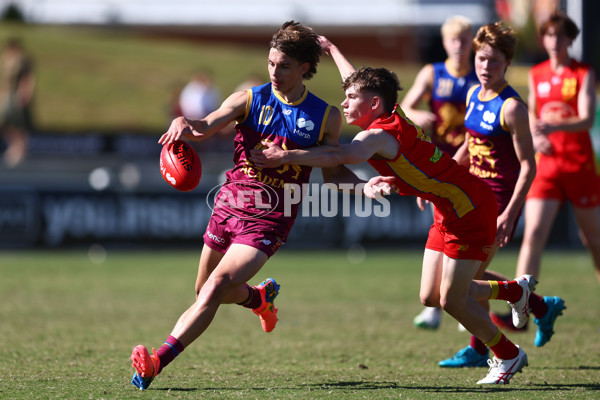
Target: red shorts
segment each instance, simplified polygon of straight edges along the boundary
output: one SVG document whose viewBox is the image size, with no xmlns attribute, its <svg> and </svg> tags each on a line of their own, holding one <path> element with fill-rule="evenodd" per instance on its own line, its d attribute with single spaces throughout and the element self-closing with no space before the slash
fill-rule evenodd
<svg viewBox="0 0 600 400">
<path fill-rule="evenodd" d="M 490 191 L 486 199 L 477 207 L 460 218 L 444 224 L 443 218 L 436 208 L 434 218 L 434 223 L 431 227 L 426 245 L 426 249 L 442 252 L 447 256 L 454 259 L 461 259 L 486 261 L 495 240 L 498 213 L 498 209 L 493 195 Z"/>
<path fill-rule="evenodd" d="M 203 237 L 205 245 L 218 252 L 225 253 L 233 243 L 248 245 L 263 252 L 270 257 L 284 244 L 289 231 L 287 222 L 280 226 L 260 220 L 249 219 L 249 220 L 239 219 L 233 216 L 223 216 L 222 213 L 214 213 L 211 217 L 206 231 Z"/>
<path fill-rule="evenodd" d="M 600 178 L 596 173 L 595 169 L 589 169 L 576 172 L 559 172 L 553 176 L 542 174 L 538 174 L 534 180 L 526 198 L 529 199 L 554 199 L 562 202 L 569 201 L 576 207 L 585 208 L 591 208 L 600 205 Z"/>
</svg>

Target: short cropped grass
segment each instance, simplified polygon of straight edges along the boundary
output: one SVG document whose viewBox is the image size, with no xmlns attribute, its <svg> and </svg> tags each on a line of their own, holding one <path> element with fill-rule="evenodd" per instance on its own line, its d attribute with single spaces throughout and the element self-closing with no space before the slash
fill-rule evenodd
<svg viewBox="0 0 600 400">
<path fill-rule="evenodd" d="M 486 368 L 450 370 L 437 368 L 437 362 L 468 344 L 468 334 L 458 332 L 456 322 L 446 315 L 437 332 L 416 330 L 411 320 L 420 310 L 418 291 L 422 250 L 368 251 L 364 261 L 357 263 L 343 251 L 289 251 L 284 249 L 264 267 L 252 284 L 272 275 L 282 286 L 278 302 L 280 322 L 273 333 L 263 333 L 256 315 L 238 306 L 222 306 L 208 331 L 160 374 L 145 393 L 128 384 L 133 371 L 128 360 L 132 347 L 138 344 L 159 348 L 180 314 L 194 300 L 194 285 L 199 251 L 109 251 L 104 263 L 93 263 L 85 251 L 3 252 L 0 256 L 0 338 L 0 398 L 21 399 L 156 399 L 161 398 L 202 399 L 464 399 L 587 399 L 600 397 L 600 295 L 589 257 L 585 252 L 548 252 L 545 257 L 538 293 L 564 296 L 568 308 L 557 324 L 557 333 L 544 348 L 534 348 L 534 328 L 524 333 L 507 335 L 527 351 L 531 365 L 504 387 L 479 387 L 474 383 L 486 374 Z M 499 253 L 493 269 L 513 276 L 517 254 L 510 250 Z M 506 305 L 494 304 L 495 309 L 506 311 Z"/>
</svg>

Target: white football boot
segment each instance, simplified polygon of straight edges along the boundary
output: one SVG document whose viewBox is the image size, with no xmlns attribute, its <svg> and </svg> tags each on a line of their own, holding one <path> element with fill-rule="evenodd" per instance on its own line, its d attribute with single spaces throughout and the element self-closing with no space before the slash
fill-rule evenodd
<svg viewBox="0 0 600 400">
<path fill-rule="evenodd" d="M 509 360 L 504 360 L 494 357 L 487 362 L 490 367 L 488 373 L 484 378 L 477 382 L 477 384 L 508 384 L 511 378 L 518 372 L 522 371 L 523 367 L 528 366 L 527 354 L 517 345 L 519 351 L 517 357 Z"/>
<path fill-rule="evenodd" d="M 441 308 L 435 307 L 425 307 L 420 314 L 415 317 L 413 321 L 415 327 L 426 329 L 436 330 L 440 326 L 442 313 Z"/>
<path fill-rule="evenodd" d="M 516 279 L 519 285 L 524 290 L 521 297 L 516 303 L 508 303 L 512 309 L 512 317 L 513 325 L 517 328 L 521 328 L 528 322 L 530 308 L 529 301 L 530 293 L 534 291 L 538 282 L 530 275 L 526 274 Z"/>
</svg>

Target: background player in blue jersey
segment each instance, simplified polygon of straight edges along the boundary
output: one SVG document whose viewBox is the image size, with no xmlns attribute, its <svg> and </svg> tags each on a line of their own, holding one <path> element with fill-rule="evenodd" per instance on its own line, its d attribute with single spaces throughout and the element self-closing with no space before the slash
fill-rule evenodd
<svg viewBox="0 0 600 400">
<path fill-rule="evenodd" d="M 261 141 L 271 142 L 286 148 L 305 148 L 320 144 L 338 144 L 341 127 L 341 115 L 338 109 L 329 105 L 308 92 L 303 82 L 313 76 L 322 51 L 318 37 L 311 29 L 292 21 L 283 24 L 271 39 L 268 60 L 270 83 L 231 94 L 217 110 L 200 120 L 192 120 L 181 117 L 175 119 L 166 133 L 160 138 L 159 143 L 167 144 L 182 138 L 203 140 L 236 120 L 234 166 L 227 174 L 227 180 L 219 192 L 214 210 L 205 235 L 196 284 L 197 300 L 180 317 L 165 343 L 151 355 L 143 345 L 135 346 L 131 357 L 136 370 L 131 383 L 140 389 L 146 389 L 157 374 L 207 329 L 221 304 L 237 303 L 250 309 L 260 317 L 263 329 L 270 333 L 277 321 L 277 310 L 272 303 L 278 293 L 279 285 L 270 278 L 254 288 L 246 284 L 285 241 L 296 214 L 285 216 L 275 205 L 267 214 L 263 208 L 257 213 L 258 201 L 263 206 L 271 193 L 279 195 L 285 190 L 285 183 L 301 184 L 308 181 L 310 167 L 257 168 L 250 160 L 250 151 L 262 146 Z M 229 205 L 225 202 L 219 202 L 219 195 L 247 199 L 243 204 Z M 143 314 L 140 318 L 140 323 L 149 316 Z M 323 169 L 324 175 L 334 170 Z M 243 190 L 243 196 L 235 196 Z"/>
<path fill-rule="evenodd" d="M 412 86 L 404 97 L 400 105 L 407 117 L 427 132 L 436 146 L 452 156 L 464 141 L 465 133 L 464 125 L 465 105 L 466 96 L 470 87 L 478 83 L 477 77 L 472 62 L 472 45 L 473 33 L 471 23 L 467 18 L 460 16 L 452 16 L 441 26 L 442 42 L 448 58 L 444 61 L 425 65 L 419 72 Z M 419 106 L 424 99 L 428 101 L 429 110 L 420 109 Z"/>
<path fill-rule="evenodd" d="M 505 76 L 514 54 L 516 42 L 516 38 L 511 28 L 500 23 L 483 25 L 477 32 L 473 41 L 473 47 L 475 51 L 475 67 L 480 84 L 472 88 L 467 96 L 467 109 L 465 117 L 465 127 L 468 133 L 464 144 L 457 152 L 454 157 L 458 162 L 469 166 L 471 174 L 479 177 L 491 187 L 494 193 L 498 207 L 496 239 L 488 257 L 476 275 L 476 279 L 482 277 L 498 249 L 508 243 L 512 238 L 528 191 L 536 172 L 532 138 L 530 133 L 527 108 L 517 93 L 507 82 Z M 488 362 L 488 347 L 482 342 L 472 335 L 470 345 L 462 349 L 453 357 L 440 361 L 439 367 L 468 367 L 485 366 Z M 513 323 L 518 328 L 524 326 L 528 318 L 530 301 L 535 294 L 527 293 L 522 312 L 526 317 L 517 319 L 513 313 Z M 529 274 L 517 279 L 525 279 L 531 284 L 536 281 Z M 481 304 L 489 310 L 487 302 Z"/>
</svg>

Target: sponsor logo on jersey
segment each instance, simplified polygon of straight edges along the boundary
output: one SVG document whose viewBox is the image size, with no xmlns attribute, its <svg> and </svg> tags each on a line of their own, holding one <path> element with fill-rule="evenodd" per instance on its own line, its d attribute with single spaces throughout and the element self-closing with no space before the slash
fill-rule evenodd
<svg viewBox="0 0 600 400">
<path fill-rule="evenodd" d="M 305 139 L 310 139 L 311 137 L 310 133 L 308 133 L 314 129 L 314 123 L 310 120 L 305 120 L 307 119 L 300 117 L 296 122 L 297 129 L 294 130 L 294 134 L 301 137 Z M 307 132 L 303 132 L 302 129 L 306 130 Z"/>
<path fill-rule="evenodd" d="M 538 83 L 537 88 L 537 93 L 539 97 L 548 97 L 550 93 L 551 88 L 551 84 L 549 82 L 545 81 L 546 82 L 542 82 Z"/>
<path fill-rule="evenodd" d="M 311 120 L 307 120 L 304 118 L 299 118 L 297 121 L 297 126 L 302 129 L 304 129 L 310 132 L 311 131 L 314 129 L 314 124 Z"/>
<path fill-rule="evenodd" d="M 480 126 L 484 129 L 491 131 L 493 130 L 493 126 L 490 124 L 493 124 L 496 119 L 496 117 L 495 113 L 489 111 L 485 111 L 482 117 L 483 121 L 481 121 Z"/>
</svg>

